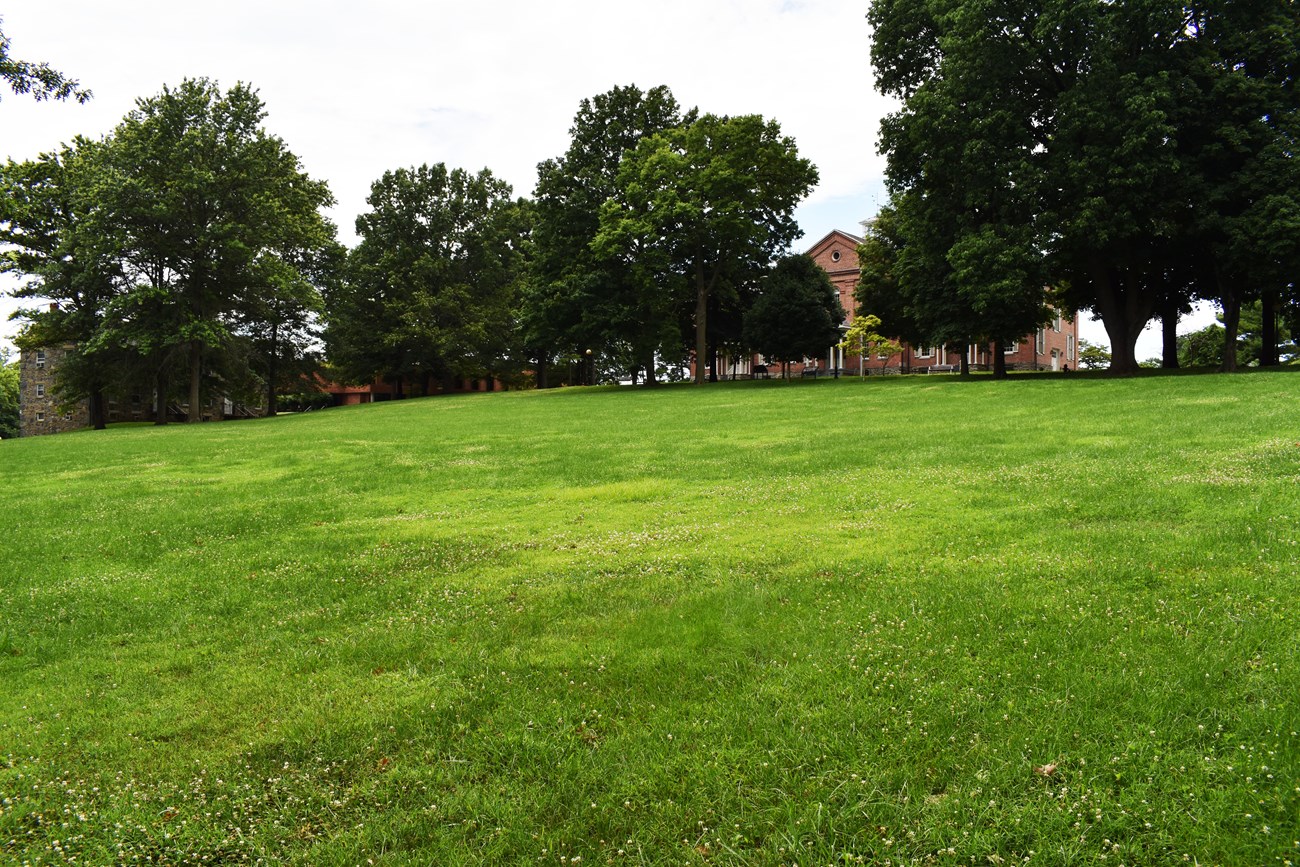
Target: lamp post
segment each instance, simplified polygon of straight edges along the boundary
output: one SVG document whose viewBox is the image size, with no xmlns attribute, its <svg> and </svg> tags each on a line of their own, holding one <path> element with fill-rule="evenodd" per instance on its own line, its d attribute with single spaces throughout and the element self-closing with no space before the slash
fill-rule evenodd
<svg viewBox="0 0 1300 867">
<path fill-rule="evenodd" d="M 589 348 L 585 350 L 585 377 L 587 385 L 594 385 L 594 357 L 593 350 Z"/>
</svg>

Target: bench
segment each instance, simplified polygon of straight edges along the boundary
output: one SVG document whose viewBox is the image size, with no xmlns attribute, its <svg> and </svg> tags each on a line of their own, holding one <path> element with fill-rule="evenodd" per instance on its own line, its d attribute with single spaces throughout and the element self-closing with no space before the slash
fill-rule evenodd
<svg viewBox="0 0 1300 867">
<path fill-rule="evenodd" d="M 932 365 L 927 368 L 927 373 L 952 373 L 958 370 L 959 366 L 951 364 L 943 364 L 939 365 Z"/>
</svg>

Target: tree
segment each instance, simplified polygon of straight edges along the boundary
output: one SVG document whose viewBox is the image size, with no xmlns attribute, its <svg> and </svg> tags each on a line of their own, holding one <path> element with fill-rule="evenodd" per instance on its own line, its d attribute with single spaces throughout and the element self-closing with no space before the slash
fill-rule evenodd
<svg viewBox="0 0 1300 867">
<path fill-rule="evenodd" d="M 843 350 L 857 353 L 863 366 L 869 357 L 878 357 L 883 359 L 881 369 L 883 373 L 889 358 L 901 352 L 903 347 L 898 341 L 880 334 L 881 319 L 873 315 L 859 313 L 852 322 L 838 345 Z M 870 369 L 864 366 L 862 372 L 865 373 Z"/>
<path fill-rule="evenodd" d="M 1195 295 L 1233 300 L 1245 286 L 1269 283 L 1295 263 L 1298 184 L 1295 177 L 1297 10 L 1288 0 L 1212 1 L 1192 7 L 1155 0 L 1083 4 L 1070 0 L 873 0 L 869 16 L 876 31 L 872 51 L 881 90 L 902 100 L 902 108 L 885 120 L 881 143 L 889 158 L 888 176 L 906 244 L 900 253 L 899 286 L 917 285 L 932 297 L 957 296 L 981 324 L 975 331 L 996 331 L 1033 312 L 1035 282 L 1061 286 L 1070 305 L 1097 311 L 1111 339 L 1114 372 L 1133 372 L 1137 334 L 1158 309 L 1167 317 Z"/>
<path fill-rule="evenodd" d="M 110 154 L 116 178 L 105 190 L 107 205 L 122 232 L 120 253 L 136 298 L 121 306 L 106 341 L 141 346 L 159 356 L 159 364 L 183 350 L 188 374 L 189 421 L 200 420 L 204 362 L 218 359 L 231 343 L 233 322 L 239 316 L 256 318 L 256 310 L 271 298 L 300 300 L 311 293 L 299 278 L 303 253 L 331 245 L 333 230 L 319 211 L 334 202 L 326 184 L 308 177 L 283 141 L 262 129 L 266 111 L 254 88 L 239 83 L 224 93 L 208 79 L 187 79 L 177 87 L 140 101 L 114 133 Z"/>
<path fill-rule="evenodd" d="M 19 372 L 17 362 L 11 362 L 9 352 L 6 348 L 0 346 L 0 439 L 16 438 L 19 433 Z"/>
<path fill-rule="evenodd" d="M 207 80 L 191 80 L 141 101 L 109 138 L 95 142 L 79 138 L 59 152 L 27 163 L 9 163 L 0 174 L 7 195 L 0 197 L 0 239 L 15 245 L 2 267 L 31 278 L 18 294 L 56 299 L 57 308 L 26 312 L 29 323 L 20 340 L 27 345 L 73 343 L 77 347 L 59 374 L 64 397 L 89 396 L 95 426 L 103 427 L 103 390 L 111 381 L 153 379 L 159 423 L 164 422 L 175 369 L 183 363 L 188 385 L 190 420 L 201 418 L 200 392 L 206 371 L 229 397 L 250 379 L 248 346 L 237 340 L 237 328 L 254 328 L 293 307 L 318 307 L 307 264 L 333 245 L 333 228 L 318 210 L 333 201 L 325 184 L 308 178 L 282 141 L 262 130 L 263 106 L 253 89 L 241 84 L 224 93 Z"/>
<path fill-rule="evenodd" d="M 696 383 L 704 383 L 709 352 L 709 312 L 711 300 L 735 296 L 740 288 L 762 276 L 774 258 L 786 249 L 800 233 L 792 215 L 794 207 L 816 185 L 818 175 L 810 161 L 799 157 L 793 140 L 781 135 L 778 123 L 753 115 L 731 118 L 705 115 L 691 123 L 646 138 L 622 161 L 617 180 L 618 194 L 603 204 L 594 249 L 603 256 L 631 250 L 656 273 L 671 274 L 689 286 L 695 335 Z"/>
<path fill-rule="evenodd" d="M 790 362 L 820 355 L 840 340 L 839 326 L 845 315 L 838 299 L 838 294 L 827 273 L 806 255 L 793 255 L 780 259 L 771 273 L 762 279 L 758 299 L 744 317 L 743 335 L 745 344 L 767 357 L 780 361 L 786 374 Z"/>
<path fill-rule="evenodd" d="M 0 270 L 29 278 L 15 293 L 16 297 L 51 299 L 56 305 L 47 309 L 19 311 L 28 322 L 18 342 L 31 348 L 72 344 L 76 347 L 58 371 L 57 386 L 64 400 L 88 399 L 91 426 L 103 430 L 107 420 L 104 392 L 121 373 L 121 356 L 114 348 L 93 344 L 109 304 L 125 290 L 123 270 L 115 247 L 114 220 L 105 215 L 102 201 L 107 177 L 106 158 L 109 143 L 78 138 L 58 152 L 20 163 L 10 162 L 0 169 L 0 242 L 11 245 Z"/>
<path fill-rule="evenodd" d="M 642 368 L 653 381 L 656 355 L 666 351 L 677 354 L 680 341 L 670 284 L 660 279 L 636 246 L 597 252 L 592 246 L 600 228 L 600 206 L 618 192 L 617 179 L 621 159 L 645 138 L 683 123 L 681 108 L 667 87 L 659 85 L 644 92 L 631 84 L 581 101 L 570 130 L 571 142 L 564 155 L 539 164 L 533 232 L 534 262 L 523 300 L 521 318 L 527 344 L 536 361 L 539 387 L 547 387 L 547 368 L 552 355 L 599 347 L 631 368 Z M 688 122 L 696 117 L 693 110 L 684 116 Z"/>
<path fill-rule="evenodd" d="M 45 63 L 35 63 L 14 59 L 10 53 L 10 41 L 0 29 L 0 76 L 10 87 L 15 94 L 30 94 L 38 101 L 53 98 L 60 101 L 72 97 L 81 104 L 91 99 L 91 92 L 80 88 L 79 82 L 68 78 Z"/>
<path fill-rule="evenodd" d="M 501 370 L 513 352 L 515 299 L 522 274 L 522 248 L 527 235 L 527 207 L 511 199 L 511 187 L 486 169 L 474 174 L 440 164 L 385 172 L 372 186 L 369 211 L 356 219 L 361 242 L 348 257 L 347 279 L 327 297 L 327 351 L 344 378 L 367 382 L 379 375 L 397 383 L 416 382 L 422 394 L 430 394 L 434 380 L 489 376 Z"/>
<path fill-rule="evenodd" d="M 1078 363 L 1083 369 L 1096 370 L 1106 369 L 1112 360 L 1109 350 L 1103 345 L 1094 344 L 1085 340 L 1080 340 L 1078 344 Z"/>
</svg>

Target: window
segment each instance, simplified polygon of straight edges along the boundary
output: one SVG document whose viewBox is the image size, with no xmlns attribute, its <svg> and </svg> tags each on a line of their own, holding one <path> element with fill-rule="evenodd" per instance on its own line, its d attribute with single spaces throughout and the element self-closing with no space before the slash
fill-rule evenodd
<svg viewBox="0 0 1300 867">
<path fill-rule="evenodd" d="M 1067 349 L 1066 354 L 1067 360 L 1073 361 L 1075 357 L 1075 338 L 1073 334 L 1067 334 Z"/>
<path fill-rule="evenodd" d="M 1016 353 L 1019 348 L 1019 341 L 1009 341 L 1004 347 L 1004 355 L 1008 355 Z"/>
<path fill-rule="evenodd" d="M 1046 329 L 1042 329 L 1036 334 L 1035 349 L 1035 354 L 1043 354 L 1045 351 L 1046 333 Z"/>
<path fill-rule="evenodd" d="M 46 361 L 45 351 L 38 350 L 36 353 L 36 367 L 39 369 L 44 369 Z"/>
<path fill-rule="evenodd" d="M 36 393 L 37 397 L 45 397 L 45 385 L 40 383 L 36 384 Z"/>
<path fill-rule="evenodd" d="M 1056 333 L 1060 333 L 1062 329 L 1062 318 L 1060 313 L 1058 312 L 1055 318 L 1054 323 L 1053 329 Z"/>
<path fill-rule="evenodd" d="M 928 358 L 933 357 L 934 352 L 933 347 L 928 347 L 924 346 L 922 347 L 918 347 L 915 354 L 919 358 Z"/>
<path fill-rule="evenodd" d="M 834 250 L 831 254 L 831 258 L 832 262 L 838 263 L 841 259 L 841 255 L 839 250 Z"/>
<path fill-rule="evenodd" d="M 36 418 L 37 422 L 45 422 L 45 412 L 38 412 Z"/>
</svg>

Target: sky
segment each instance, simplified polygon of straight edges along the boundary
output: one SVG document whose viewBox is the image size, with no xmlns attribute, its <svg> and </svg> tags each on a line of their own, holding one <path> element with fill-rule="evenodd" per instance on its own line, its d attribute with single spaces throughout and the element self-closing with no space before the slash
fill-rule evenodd
<svg viewBox="0 0 1300 867">
<path fill-rule="evenodd" d="M 522 195 L 532 195 L 538 162 L 563 154 L 578 102 L 621 85 L 668 86 L 682 105 L 718 114 L 759 114 L 775 120 L 819 170 L 820 184 L 795 213 L 805 234 L 794 246 L 803 251 L 835 228 L 857 233 L 885 200 L 884 159 L 875 152 L 879 122 L 895 105 L 873 89 L 865 0 L 549 0 L 372 0 L 364 4 L 331 0 L 228 0 L 220 4 L 167 0 L 10 0 L 0 12 L 13 58 L 46 62 L 94 92 L 89 103 L 42 102 L 0 91 L 0 158 L 31 159 L 81 134 L 95 139 L 110 133 L 139 100 L 187 78 L 207 77 L 226 87 L 242 81 L 257 88 L 266 106 L 265 129 L 283 139 L 310 176 L 327 181 L 338 203 L 329 214 L 350 246 L 372 182 L 391 169 L 437 163 L 474 170 L 487 167 Z M 8 345 L 19 324 L 7 320 L 18 302 L 0 298 L 0 345 Z M 1159 354 L 1159 334 L 1151 332 L 1139 342 L 1138 358 Z M 1104 329 L 1083 317 L 1082 339 L 1106 343 Z M 1187 331 L 1213 320 L 1204 310 L 1179 327 Z"/>
</svg>

